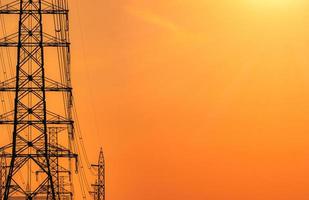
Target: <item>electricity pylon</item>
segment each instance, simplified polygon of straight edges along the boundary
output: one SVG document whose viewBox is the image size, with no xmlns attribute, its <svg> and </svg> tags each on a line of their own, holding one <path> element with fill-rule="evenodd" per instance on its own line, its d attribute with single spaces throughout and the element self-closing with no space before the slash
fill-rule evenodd
<svg viewBox="0 0 309 200">
<path fill-rule="evenodd" d="M 105 161 L 102 147 L 99 154 L 98 164 L 93 165 L 91 166 L 97 168 L 97 178 L 94 185 L 93 183 L 92 185 L 93 189 L 94 190 L 89 193 L 92 194 L 94 200 L 105 200 Z"/>
<path fill-rule="evenodd" d="M 2 199 L 4 194 L 5 185 L 6 181 L 7 169 L 7 165 L 5 157 L 4 152 L 2 152 L 2 156 L 0 158 L 0 199 Z"/>
<path fill-rule="evenodd" d="M 71 159 L 76 159 L 77 155 L 71 150 L 74 137 L 74 132 L 72 116 L 72 91 L 70 73 L 70 46 L 69 39 L 68 0 L 13 0 L 6 5 L 0 7 L 0 14 L 18 14 L 18 31 L 0 39 L 0 47 L 15 47 L 17 51 L 16 76 L 4 81 L 0 85 L 0 92 L 13 92 L 15 96 L 13 110 L 0 116 L 0 124 L 11 125 L 13 130 L 11 143 L 0 148 L 2 158 L 7 159 L 9 164 L 3 196 L 3 200 L 18 199 L 36 200 L 41 199 L 49 200 L 72 199 L 72 192 L 62 187 L 64 173 L 71 177 Z M 52 62 L 48 63 L 46 57 L 51 51 L 55 52 Z M 50 79 L 48 72 L 53 72 Z M 53 101 L 48 99 L 53 97 Z"/>
</svg>

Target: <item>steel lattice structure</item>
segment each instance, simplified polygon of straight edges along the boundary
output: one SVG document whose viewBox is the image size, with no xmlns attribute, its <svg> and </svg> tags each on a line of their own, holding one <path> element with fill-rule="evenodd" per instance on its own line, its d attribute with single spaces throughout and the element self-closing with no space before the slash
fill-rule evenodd
<svg viewBox="0 0 309 200">
<path fill-rule="evenodd" d="M 0 116 L 0 124 L 13 125 L 12 142 L 0 148 L 2 159 L 8 160 L 9 167 L 6 173 L 5 184 L 3 195 L 3 200 L 18 199 L 50 199 L 54 200 L 67 199 L 72 199 L 72 192 L 69 187 L 73 183 L 63 183 L 72 179 L 66 176 L 71 176 L 71 159 L 78 157 L 72 150 L 72 143 L 74 136 L 74 132 L 72 116 L 72 91 L 70 75 L 70 52 L 68 14 L 68 0 L 14 0 L 5 5 L 0 7 L 0 14 L 13 14 L 18 15 L 18 31 L 0 39 L 0 47 L 16 47 L 17 53 L 16 76 L 4 81 L 0 85 L 0 92 L 15 92 L 14 109 Z M 47 77 L 47 68 L 54 67 L 45 65 L 46 48 L 53 48 L 57 51 L 60 75 L 60 79 L 56 80 Z M 61 113 L 50 111 L 47 96 L 51 93 L 59 93 L 59 102 L 64 101 Z M 53 28 L 45 30 L 45 16 L 52 16 Z M 58 137 L 66 138 L 65 144 L 59 144 Z M 19 176 L 23 176 L 27 183 L 23 184 Z M 2 160 L 1 167 L 6 168 L 3 163 L 6 163 Z M 3 174 L 1 174 L 1 184 L 3 181 Z"/>
<path fill-rule="evenodd" d="M 4 152 L 2 152 L 2 155 L 0 159 L 0 198 L 2 199 L 4 194 L 6 181 L 7 171 L 7 165 L 5 157 Z"/>
<path fill-rule="evenodd" d="M 93 199 L 96 200 L 105 200 L 105 161 L 103 151 L 102 147 L 99 154 L 98 164 L 92 165 L 93 167 L 97 168 L 97 179 L 95 183 L 96 184 L 92 184 L 93 190 L 93 191 L 89 192 L 93 195 Z"/>
</svg>

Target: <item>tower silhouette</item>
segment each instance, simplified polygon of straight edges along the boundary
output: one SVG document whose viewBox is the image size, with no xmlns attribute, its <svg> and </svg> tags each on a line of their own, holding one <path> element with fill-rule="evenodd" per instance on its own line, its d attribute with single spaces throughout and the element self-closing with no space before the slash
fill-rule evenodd
<svg viewBox="0 0 309 200">
<path fill-rule="evenodd" d="M 96 168 L 97 168 L 97 178 L 94 185 L 92 183 L 93 191 L 89 192 L 92 194 L 94 200 L 105 200 L 105 161 L 102 147 L 100 150 L 98 162 L 97 164 L 91 165 Z"/>
<path fill-rule="evenodd" d="M 12 125 L 12 142 L 0 148 L 2 159 L 8 160 L 9 168 L 1 171 L 1 179 L 5 172 L 5 183 L 5 187 L 0 186 L 3 200 L 18 199 L 36 200 L 43 199 L 59 200 L 64 199 L 72 199 L 73 194 L 71 190 L 72 182 L 71 175 L 72 168 L 71 159 L 76 159 L 78 155 L 73 152 L 74 129 L 72 117 L 72 92 L 70 72 L 70 52 L 68 6 L 68 0 L 14 0 L 6 5 L 0 7 L 0 14 L 13 14 L 18 15 L 18 31 L 0 39 L 0 47 L 15 47 L 17 52 L 16 76 L 0 83 L 0 92 L 11 92 L 15 94 L 13 110 L 0 115 L 0 124 Z M 48 62 L 46 57 L 49 53 L 56 58 Z M 6 168 L 5 161 L 1 161 L 1 168 Z"/>
</svg>

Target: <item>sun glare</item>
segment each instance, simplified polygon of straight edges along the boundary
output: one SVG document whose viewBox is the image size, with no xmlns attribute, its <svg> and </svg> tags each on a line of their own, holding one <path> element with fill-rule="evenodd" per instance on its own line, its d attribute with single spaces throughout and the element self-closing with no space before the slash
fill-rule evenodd
<svg viewBox="0 0 309 200">
<path fill-rule="evenodd" d="M 249 0 L 250 3 L 255 6 L 264 7 L 276 7 L 289 6 L 298 2 L 300 1 L 298 0 Z"/>
</svg>

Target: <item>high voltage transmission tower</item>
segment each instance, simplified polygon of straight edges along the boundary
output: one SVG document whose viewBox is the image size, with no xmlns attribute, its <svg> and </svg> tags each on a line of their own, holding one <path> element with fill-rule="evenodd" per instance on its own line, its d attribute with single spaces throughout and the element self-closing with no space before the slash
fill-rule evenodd
<svg viewBox="0 0 309 200">
<path fill-rule="evenodd" d="M 93 189 L 94 190 L 89 193 L 93 195 L 93 199 L 96 200 L 105 200 L 105 161 L 103 151 L 102 147 L 99 154 L 98 164 L 92 165 L 93 167 L 97 168 L 97 178 L 94 185 L 93 183 L 92 185 Z"/>
<path fill-rule="evenodd" d="M 73 200 L 73 182 L 72 175 L 73 167 L 72 160 L 78 161 L 76 152 L 80 152 L 78 142 L 74 142 L 73 101 L 70 70 L 70 52 L 68 6 L 68 0 L 8 0 L 7 4 L 0 7 L 0 14 L 16 15 L 18 19 L 18 30 L 0 39 L 0 47 L 13 47 L 17 49 L 16 54 L 17 59 L 15 75 L 0 83 L 0 92 L 11 92 L 15 95 L 12 105 L 12 110 L 0 115 L 0 124 L 11 126 L 11 143 L 0 147 L 0 191 L 1 199 L 8 200 L 18 199 L 37 200 Z M 104 162 L 103 151 L 101 151 L 98 166 L 98 179 L 97 183 L 98 199 L 104 199 L 104 177 L 100 176 L 104 170 Z M 82 149 L 84 154 L 86 150 Z"/>
<path fill-rule="evenodd" d="M 77 158 L 77 156 L 72 150 L 71 142 L 73 139 L 72 100 L 72 92 L 70 76 L 70 58 L 68 24 L 68 6 L 67 1 L 21 0 L 10 2 L 0 8 L 0 14 L 18 14 L 18 31 L 7 36 L 0 41 L 0 47 L 17 47 L 17 55 L 16 76 L 9 79 L 1 83 L 0 92 L 15 92 L 14 109 L 0 116 L 0 123 L 13 125 L 12 143 L 1 148 L 4 157 L 10 159 L 10 163 L 8 171 L 3 195 L 3 199 L 50 199 L 55 200 L 60 198 L 59 176 L 63 173 L 71 174 L 70 158 Z M 47 47 L 52 47 L 57 49 L 60 66 L 60 81 L 48 78 L 47 71 L 48 66 L 45 61 L 45 53 Z M 60 112 L 51 111 L 52 106 L 47 100 L 48 93 L 62 93 L 64 100 L 64 112 Z M 66 144 L 59 144 L 56 138 L 58 137 L 58 130 L 66 130 L 67 140 Z M 44 15 L 52 15 L 54 28 L 49 33 L 47 26 L 43 27 L 46 19 Z M 67 191 L 67 199 L 72 198 L 72 191 Z M 20 175 L 24 177 L 27 183 L 23 184 Z M 65 159 L 69 161 L 58 162 L 62 159 Z"/>
</svg>

